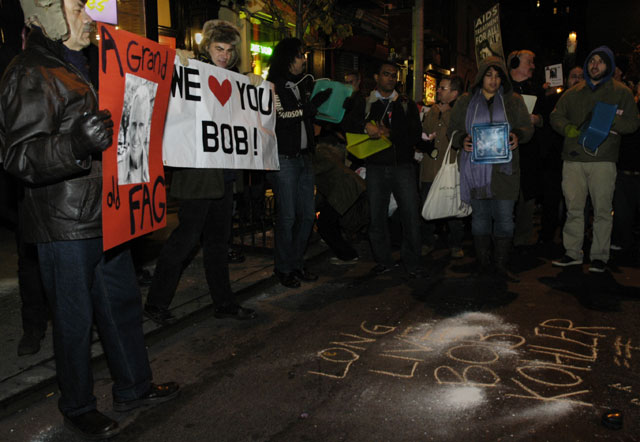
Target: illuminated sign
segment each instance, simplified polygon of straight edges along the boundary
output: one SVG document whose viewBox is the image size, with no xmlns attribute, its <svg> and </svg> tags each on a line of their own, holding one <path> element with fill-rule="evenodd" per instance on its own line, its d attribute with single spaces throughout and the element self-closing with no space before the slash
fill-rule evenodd
<svg viewBox="0 0 640 442">
<path fill-rule="evenodd" d="M 273 50 L 271 47 L 263 46 L 260 45 L 252 42 L 251 47 L 251 52 L 254 53 L 258 53 L 270 56 L 271 55 L 272 55 Z"/>
</svg>

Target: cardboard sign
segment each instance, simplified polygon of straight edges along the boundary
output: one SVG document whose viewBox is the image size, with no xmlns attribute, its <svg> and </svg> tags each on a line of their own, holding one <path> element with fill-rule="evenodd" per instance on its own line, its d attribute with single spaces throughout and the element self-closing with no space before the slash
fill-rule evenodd
<svg viewBox="0 0 640 442">
<path fill-rule="evenodd" d="M 88 0 L 85 6 L 85 10 L 91 19 L 97 22 L 101 22 L 116 25 L 118 24 L 117 11 L 117 0 Z"/>
<path fill-rule="evenodd" d="M 474 36 L 476 61 L 478 65 L 484 58 L 490 56 L 496 56 L 504 60 L 505 59 L 502 44 L 500 24 L 500 17 L 499 4 L 496 4 L 489 10 L 476 19 L 474 23 Z"/>
<path fill-rule="evenodd" d="M 279 170 L 275 129 L 276 117 L 273 84 L 265 81 L 258 87 L 251 85 L 247 76 L 192 59 L 187 66 L 183 66 L 176 57 L 163 143 L 164 165 L 178 167 Z"/>
<path fill-rule="evenodd" d="M 134 238 L 164 227 L 166 223 L 166 197 L 162 158 L 162 139 L 175 55 L 175 50 L 129 32 L 116 30 L 113 26 L 99 24 L 100 44 L 100 73 L 100 108 L 111 112 L 114 123 L 114 142 L 103 154 L 103 187 L 102 210 L 104 251 Z"/>
</svg>

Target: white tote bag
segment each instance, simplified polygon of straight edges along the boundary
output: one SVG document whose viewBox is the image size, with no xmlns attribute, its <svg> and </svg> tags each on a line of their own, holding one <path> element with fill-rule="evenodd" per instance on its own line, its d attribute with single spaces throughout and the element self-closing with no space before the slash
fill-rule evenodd
<svg viewBox="0 0 640 442">
<path fill-rule="evenodd" d="M 424 219 L 431 220 L 452 217 L 465 217 L 471 214 L 472 209 L 470 205 L 461 201 L 460 190 L 460 176 L 458 168 L 457 160 L 450 164 L 450 158 L 454 133 L 451 138 L 443 160 L 443 163 L 432 184 L 422 210 L 422 215 Z"/>
</svg>

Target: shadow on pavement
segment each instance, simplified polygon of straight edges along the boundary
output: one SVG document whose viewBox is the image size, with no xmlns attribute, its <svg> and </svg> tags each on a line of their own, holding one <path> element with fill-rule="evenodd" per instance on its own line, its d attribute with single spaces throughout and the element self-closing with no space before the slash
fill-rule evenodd
<svg viewBox="0 0 640 442">
<path fill-rule="evenodd" d="M 622 285 L 616 281 L 610 272 L 598 273 L 584 272 L 582 265 L 565 268 L 555 277 L 543 277 L 538 279 L 541 283 L 555 290 L 567 293 L 575 296 L 579 303 L 587 309 L 606 312 L 620 311 L 622 300 L 640 300 L 640 288 Z"/>
<path fill-rule="evenodd" d="M 508 304 L 517 299 L 518 294 L 508 291 L 508 286 L 506 282 L 492 277 L 474 277 L 469 276 L 458 278 L 437 278 L 426 280 L 420 288 L 416 288 L 412 295 L 417 299 L 422 301 L 437 314 L 443 316 L 453 316 L 466 311 L 478 311 L 491 310 Z"/>
</svg>

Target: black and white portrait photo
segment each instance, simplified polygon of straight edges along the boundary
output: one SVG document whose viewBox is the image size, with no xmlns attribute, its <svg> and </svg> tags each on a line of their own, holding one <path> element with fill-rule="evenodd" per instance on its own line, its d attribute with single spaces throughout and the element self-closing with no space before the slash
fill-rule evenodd
<svg viewBox="0 0 640 442">
<path fill-rule="evenodd" d="M 158 83 L 127 73 L 125 83 L 125 93 L 123 107 L 122 118 L 118 135 L 118 184 L 122 185 L 149 182 L 149 143 L 151 119 Z"/>
</svg>

